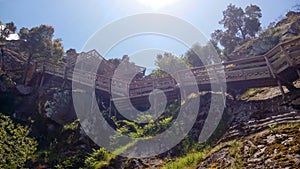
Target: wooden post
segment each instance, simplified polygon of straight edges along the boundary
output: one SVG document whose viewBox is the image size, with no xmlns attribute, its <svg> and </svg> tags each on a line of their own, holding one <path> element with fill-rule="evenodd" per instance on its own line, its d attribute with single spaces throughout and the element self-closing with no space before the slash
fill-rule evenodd
<svg viewBox="0 0 300 169">
<path fill-rule="evenodd" d="M 111 90 L 112 86 L 111 88 L 112 84 L 112 80 L 110 77 L 109 84 L 109 116 L 111 119 L 112 115 L 112 95 Z"/>
<path fill-rule="evenodd" d="M 97 103 L 97 99 L 96 98 L 95 91 L 92 91 L 91 95 L 92 94 L 91 100 L 91 104 L 90 113 L 92 115 L 96 115 L 94 114 L 95 108 L 95 101 L 93 100 L 96 100 L 96 105 Z"/>
<path fill-rule="evenodd" d="M 277 78 L 273 68 L 267 56 L 264 56 L 266 63 L 270 71 L 273 78 L 276 79 Z"/>
<path fill-rule="evenodd" d="M 284 99 L 285 95 L 281 82 L 278 78 L 275 71 L 272 66 L 267 56 L 264 55 L 265 60 L 270 71 L 273 78 L 276 79 L 277 83 Z"/>
<path fill-rule="evenodd" d="M 5 45 L 1 45 L 1 70 L 4 71 L 4 51 L 3 46 Z"/>
<path fill-rule="evenodd" d="M 295 67 L 298 75 L 298 77 L 300 77 L 300 73 L 299 69 L 296 68 L 294 63 L 287 51 L 286 51 L 282 45 L 280 47 L 282 52 L 283 52 L 288 64 L 293 67 Z"/>
<path fill-rule="evenodd" d="M 43 63 L 42 66 L 41 78 L 39 87 L 42 87 L 43 86 L 44 78 L 45 74 L 44 76 L 45 68 L 45 63 Z"/>
<path fill-rule="evenodd" d="M 64 64 L 64 74 L 62 87 L 63 89 L 65 85 L 67 80 L 67 66 L 68 65 Z"/>
<path fill-rule="evenodd" d="M 154 108 L 155 118 L 158 118 L 158 103 L 156 98 L 155 97 L 154 95 Z"/>
</svg>

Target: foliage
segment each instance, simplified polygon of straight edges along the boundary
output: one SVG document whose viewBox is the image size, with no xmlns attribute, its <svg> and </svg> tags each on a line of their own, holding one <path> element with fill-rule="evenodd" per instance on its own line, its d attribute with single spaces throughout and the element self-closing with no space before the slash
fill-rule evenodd
<svg viewBox="0 0 300 169">
<path fill-rule="evenodd" d="M 216 59 L 220 58 L 221 51 L 220 50 L 216 44 L 215 46 L 213 42 L 210 42 L 203 46 L 196 44 L 190 49 L 186 52 L 185 57 L 187 58 L 189 65 L 191 65 L 193 67 L 198 67 L 200 66 L 212 64 L 217 62 L 218 60 Z"/>
<path fill-rule="evenodd" d="M 38 61 L 51 60 L 55 62 L 58 62 L 62 57 L 64 53 L 63 45 L 61 43 L 61 39 L 54 39 L 53 41 L 54 29 L 52 26 L 46 25 L 39 25 L 41 26 L 30 28 L 32 29 L 25 28 L 21 28 L 19 32 L 19 36 L 22 41 L 21 42 L 20 48 L 27 54 L 27 62 L 24 73 L 23 78 L 23 83 L 25 83 L 27 74 L 28 73 L 30 64 L 33 60 Z"/>
<path fill-rule="evenodd" d="M 53 41 L 54 29 L 52 26 L 46 25 L 39 25 L 41 26 L 30 28 L 32 29 L 24 28 L 24 27 L 20 29 L 19 34 L 20 38 L 23 42 L 21 47 L 22 47 L 24 51 L 28 54 L 28 61 L 30 62 L 34 59 L 52 59 L 56 61 L 62 57 L 64 53 L 64 51 L 63 47 L 61 43 L 61 39 L 54 39 Z"/>
<path fill-rule="evenodd" d="M 152 77 L 166 77 L 175 72 L 181 70 L 187 69 L 188 67 L 187 61 L 186 61 L 184 57 L 178 57 L 170 53 L 163 53 L 165 54 L 161 54 L 157 55 L 155 62 L 155 65 L 158 66 L 158 69 L 154 70 L 150 75 Z"/>
<path fill-rule="evenodd" d="M 83 151 L 80 151 L 76 152 L 76 154 L 65 157 L 60 159 L 58 163 L 58 164 L 55 165 L 55 168 L 60 169 L 68 169 L 79 168 L 84 166 L 84 160 L 86 157 L 86 155 L 87 153 Z"/>
<path fill-rule="evenodd" d="M 7 39 L 5 38 L 8 38 L 10 34 L 11 34 L 15 33 L 16 29 L 16 27 L 14 23 L 12 22 L 7 23 L 4 25 L 0 20 L 0 41 L 3 41 Z"/>
<path fill-rule="evenodd" d="M 239 96 L 239 98 L 244 100 L 250 98 L 248 97 L 252 97 L 259 93 L 263 92 L 265 90 L 262 88 L 250 88 L 252 89 L 248 89 L 246 92 Z"/>
<path fill-rule="evenodd" d="M 188 139 L 186 139 L 183 141 L 183 145 L 185 146 L 189 146 L 189 147 L 183 156 L 184 157 L 177 158 L 169 162 L 165 165 L 164 169 L 173 169 L 190 168 L 194 168 L 200 163 L 202 159 L 204 159 L 211 150 L 212 149 L 208 146 L 203 145 L 195 142 Z"/>
<path fill-rule="evenodd" d="M 245 10 L 232 4 L 228 4 L 227 8 L 223 13 L 223 19 L 218 23 L 221 24 L 225 29 L 225 31 L 219 29 L 214 32 L 211 36 L 213 41 L 217 43 L 219 43 L 224 47 L 224 51 L 223 53 L 228 56 L 234 49 L 237 45 L 252 37 L 256 37 L 255 36 L 261 28 L 261 24 L 259 20 L 262 16 L 261 9 L 256 5 L 250 5 L 245 8 Z"/>
<path fill-rule="evenodd" d="M 136 76 L 136 78 L 140 78 L 145 75 L 144 74 L 145 68 L 138 66 L 134 63 L 135 62 L 130 61 L 130 59 L 128 55 L 124 55 L 122 58 L 122 59 L 117 58 L 111 59 L 108 60 L 109 64 L 110 62 L 116 70 L 115 73 L 116 74 L 127 77 L 127 78 L 131 78 L 134 76 Z"/>
<path fill-rule="evenodd" d="M 101 149 L 95 150 L 87 159 L 86 157 L 85 164 L 85 168 L 89 169 L 100 168 L 105 165 L 107 165 L 109 161 L 115 157 L 114 155 L 107 152 L 104 148 L 99 148 Z"/>
<path fill-rule="evenodd" d="M 114 67 L 115 68 L 117 68 L 120 64 L 122 61 L 121 59 L 117 58 L 112 58 L 107 61 L 112 64 Z"/>
<path fill-rule="evenodd" d="M 78 129 L 79 123 L 79 119 L 78 119 L 74 121 L 64 125 L 64 130 L 74 130 Z"/>
<path fill-rule="evenodd" d="M 28 137 L 30 131 L 29 131 L 28 127 L 26 127 L 19 125 L 14 124 L 10 118 L 0 113 L 0 126 L 1 124 L 0 133 L 0 138 L 1 136 L 0 143 L 0 168 L 22 168 L 25 162 L 32 157 L 33 154 L 36 150 L 37 142 L 32 138 Z"/>
<path fill-rule="evenodd" d="M 201 152 L 196 152 L 198 153 L 193 153 L 189 154 L 186 156 L 185 157 L 176 159 L 176 160 L 166 164 L 167 165 L 163 168 L 165 169 L 172 169 L 195 168 L 199 163 L 202 159 L 203 157 L 203 153 Z"/>
</svg>

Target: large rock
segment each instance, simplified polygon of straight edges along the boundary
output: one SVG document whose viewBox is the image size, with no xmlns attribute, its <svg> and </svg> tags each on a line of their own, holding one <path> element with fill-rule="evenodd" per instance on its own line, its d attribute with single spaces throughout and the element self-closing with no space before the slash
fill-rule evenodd
<svg viewBox="0 0 300 169">
<path fill-rule="evenodd" d="M 266 53 L 278 44 L 295 38 L 299 36 L 300 28 L 300 12 L 289 12 L 286 16 L 286 18 L 280 21 L 273 27 L 269 28 L 259 35 L 259 37 L 248 40 L 240 45 L 235 47 L 235 49 L 228 57 L 232 60 L 241 59 L 247 57 L 262 55 Z"/>
<path fill-rule="evenodd" d="M 53 91 L 49 91 L 46 95 L 46 100 L 44 104 L 45 115 L 49 118 L 53 120 L 62 125 L 73 121 L 76 119 L 76 115 L 75 115 L 72 103 L 72 99 L 71 94 L 72 94 L 70 90 L 63 90 L 59 91 L 55 90 Z"/>
<path fill-rule="evenodd" d="M 16 88 L 19 92 L 20 93 L 23 95 L 28 95 L 32 93 L 33 89 L 32 87 L 24 85 L 17 85 Z"/>
</svg>

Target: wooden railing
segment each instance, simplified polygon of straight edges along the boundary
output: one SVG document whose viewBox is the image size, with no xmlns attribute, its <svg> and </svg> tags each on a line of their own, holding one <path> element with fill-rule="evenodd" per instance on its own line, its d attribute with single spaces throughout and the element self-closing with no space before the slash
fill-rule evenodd
<svg viewBox="0 0 300 169">
<path fill-rule="evenodd" d="M 241 81 L 265 79 L 271 78 L 276 79 L 280 73 L 291 67 L 298 68 L 300 64 L 300 38 L 298 38 L 287 42 L 279 44 L 264 55 L 258 56 L 222 63 L 199 67 L 193 68 L 190 70 L 184 70 L 176 72 L 174 75 L 180 78 L 178 82 L 176 82 L 172 77 L 151 79 L 142 79 L 131 82 L 127 82 L 119 78 L 113 78 L 100 75 L 81 70 L 75 70 L 73 71 L 65 68 L 63 64 L 59 64 L 59 65 L 46 62 L 42 64 L 38 64 L 37 69 L 39 71 L 44 71 L 45 73 L 71 80 L 81 84 L 89 85 L 90 86 L 94 84 L 97 89 L 108 92 L 112 92 L 123 97 L 129 94 L 130 97 L 137 97 L 149 94 L 153 89 L 158 89 L 166 91 L 174 89 L 177 83 L 185 85 L 188 85 L 196 80 L 198 85 L 208 84 L 217 82 L 220 80 L 218 74 L 223 75 L 225 74 L 225 79 L 227 83 Z M 209 76 L 209 72 L 215 73 L 217 76 Z M 300 72 L 297 70 L 299 76 L 300 76 Z"/>
</svg>

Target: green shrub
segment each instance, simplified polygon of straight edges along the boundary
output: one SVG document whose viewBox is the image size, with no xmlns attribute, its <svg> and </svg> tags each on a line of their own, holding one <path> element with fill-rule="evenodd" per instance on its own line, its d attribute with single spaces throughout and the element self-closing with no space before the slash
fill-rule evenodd
<svg viewBox="0 0 300 169">
<path fill-rule="evenodd" d="M 28 137 L 30 131 L 29 131 L 28 127 L 26 127 L 19 125 L 15 125 L 9 117 L 4 115 L 0 113 L 0 138 L 1 136 L 0 143 L 0 168 L 22 168 L 25 162 L 32 157 L 33 154 L 36 150 L 37 142 L 32 138 Z"/>
<path fill-rule="evenodd" d="M 190 168 L 194 168 L 199 164 L 203 157 L 203 153 L 201 152 L 196 152 L 198 153 L 193 153 L 189 154 L 186 156 L 182 158 L 179 158 L 172 162 L 165 164 L 167 165 L 163 168 L 165 169 L 177 169 Z"/>
<path fill-rule="evenodd" d="M 78 119 L 74 121 L 64 125 L 64 130 L 76 130 L 78 128 L 79 124 L 79 119 Z"/>
<path fill-rule="evenodd" d="M 108 164 L 110 160 L 114 158 L 116 156 L 114 155 L 109 153 L 103 148 L 99 148 L 101 149 L 96 150 L 87 158 L 86 158 L 85 162 L 85 166 L 87 169 L 91 169 L 100 168 L 103 166 Z"/>
<path fill-rule="evenodd" d="M 55 168 L 58 169 L 70 169 L 79 168 L 84 166 L 85 159 L 87 154 L 84 150 L 79 150 L 81 151 L 78 151 L 74 154 L 73 154 L 63 157 L 60 158 L 58 164 L 55 165 Z"/>
</svg>

